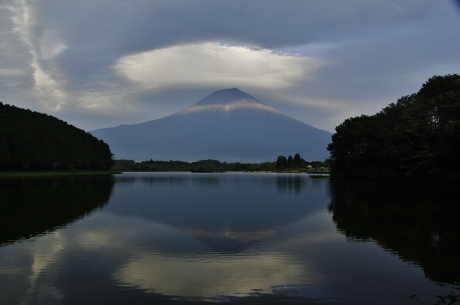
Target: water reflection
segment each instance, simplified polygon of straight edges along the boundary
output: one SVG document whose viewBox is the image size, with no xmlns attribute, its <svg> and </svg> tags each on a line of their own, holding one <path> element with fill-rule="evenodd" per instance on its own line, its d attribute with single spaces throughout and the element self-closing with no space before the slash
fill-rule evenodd
<svg viewBox="0 0 460 305">
<path fill-rule="evenodd" d="M 395 253 L 404 260 L 420 264 L 427 276 L 434 281 L 441 283 L 460 283 L 460 224 L 458 217 L 460 213 L 460 206 L 458 202 L 460 195 L 460 190 L 456 184 L 442 183 L 420 183 L 381 181 L 364 182 L 360 181 L 335 181 L 331 182 L 331 202 L 329 208 L 333 215 L 333 219 L 338 229 L 352 241 L 363 241 L 374 240 L 386 249 Z"/>
<path fill-rule="evenodd" d="M 278 190 L 281 191 L 296 192 L 294 193 L 299 194 L 302 187 L 306 184 L 307 180 L 303 179 L 303 177 L 299 175 L 279 175 L 277 178 L 277 182 Z"/>
<path fill-rule="evenodd" d="M 87 199 L 96 206 L 78 215 L 87 215 L 60 227 L 48 226 L 46 234 L 41 233 L 26 242 L 4 243 L 0 248 L 0 304 L 208 304 L 212 302 L 226 302 L 232 304 L 346 304 L 362 305 L 413 304 L 406 296 L 416 293 L 423 298 L 444 292 L 424 277 L 418 266 L 402 261 L 373 242 L 377 235 L 360 231 L 361 213 L 380 214 L 380 209 L 362 208 L 373 194 L 382 198 L 382 192 L 370 190 L 364 201 L 355 199 L 356 188 L 335 184 L 329 189 L 330 180 L 322 179 L 310 179 L 305 175 L 247 174 L 134 173 L 115 176 L 113 182 L 81 181 L 82 185 L 74 184 L 75 190 L 66 190 L 63 194 L 78 196 L 82 207 Z M 348 209 L 354 206 L 356 202 L 365 202 L 350 210 L 357 211 L 359 217 L 352 215 L 350 222 Z M 73 185 L 69 182 L 56 182 L 57 188 Z M 52 195 L 63 202 L 68 199 L 62 196 Z M 340 196 L 350 193 L 350 202 Z M 356 229 L 358 233 L 348 232 L 348 227 Z M 378 222 L 376 215 L 367 222 Z M 44 183 L 47 194 L 53 191 Z M 372 242 L 349 242 L 366 239 Z M 383 218 L 390 218 L 392 213 L 388 212 Z M 97 209 L 107 199 L 109 203 Z M 85 197 L 79 193 L 93 194 Z M 332 214 L 326 208 L 329 203 Z"/>
<path fill-rule="evenodd" d="M 110 176 L 86 176 L 84 177 L 30 177 L 26 178 L 14 177 L 4 177 L 0 179 L 0 245 L 43 234 L 72 222 L 88 214 L 96 208 L 101 207 L 109 201 L 114 182 Z"/>
<path fill-rule="evenodd" d="M 276 176 L 250 175 L 200 176 L 187 174 L 149 175 L 117 175 L 109 206 L 92 212 L 90 216 L 72 224 L 39 237 L 28 243 L 18 243 L 0 247 L 0 281 L 5 284 L 0 287 L 0 304 L 51 304 L 92 304 L 201 303 L 207 301 L 231 301 L 235 303 L 259 304 L 270 300 L 280 304 L 287 303 L 316 304 L 327 299 L 334 303 L 327 293 L 321 294 L 316 284 L 322 278 L 309 264 L 290 254 L 288 248 L 296 247 L 303 238 L 305 228 L 296 228 L 295 224 L 315 214 L 327 201 L 326 185 L 313 190 L 307 184 L 295 195 L 278 190 Z M 93 195 L 105 183 L 88 182 L 76 183 L 56 181 L 57 194 L 74 195 L 81 205 L 86 201 L 102 203 L 110 196 L 110 191 L 104 196 Z M 77 189 L 65 191 L 61 187 L 73 185 Z M 57 195 L 50 196 L 62 199 L 51 202 L 62 202 L 67 199 Z M 44 193 L 53 193 L 44 182 Z M 79 193 L 93 194 L 85 197 Z M 23 183 L 18 185 L 25 191 Z M 288 226 L 294 226 L 286 233 Z M 18 189 L 13 183 L 12 190 Z M 312 227 L 310 233 L 316 230 Z"/>
<path fill-rule="evenodd" d="M 327 191 L 323 183 L 324 192 L 320 193 L 321 186 L 316 187 L 314 192 L 309 185 L 309 178 L 305 175 L 238 174 L 173 174 L 142 175 L 132 174 L 119 177 L 124 182 L 129 181 L 137 186 L 124 190 L 123 185 L 116 186 L 122 197 L 114 198 L 107 210 L 122 215 L 129 215 L 173 226 L 188 234 L 200 239 L 218 252 L 238 252 L 257 241 L 268 237 L 282 227 L 318 210 L 324 203 L 324 196 Z M 135 189 L 136 204 L 126 205 L 126 196 L 130 196 Z M 293 191 L 291 197 L 289 189 Z"/>
</svg>

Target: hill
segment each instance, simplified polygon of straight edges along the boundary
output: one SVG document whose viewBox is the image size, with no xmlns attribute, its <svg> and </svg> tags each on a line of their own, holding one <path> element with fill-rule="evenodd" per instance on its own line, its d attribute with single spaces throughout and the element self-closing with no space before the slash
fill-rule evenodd
<svg viewBox="0 0 460 305">
<path fill-rule="evenodd" d="M 19 170 L 71 170 L 75 169 L 90 170 L 109 169 L 113 164 L 111 152 L 107 144 L 88 133 L 52 116 L 0 103 L 0 171 Z"/>
<path fill-rule="evenodd" d="M 260 162 L 276 160 L 277 156 L 295 152 L 300 154 L 307 160 L 323 160 L 329 156 L 326 146 L 331 142 L 331 133 L 316 128 L 289 117 L 270 107 L 238 89 L 234 88 L 216 91 L 198 102 L 187 108 L 166 117 L 134 125 L 124 125 L 91 131 L 91 133 L 109 143 L 117 159 L 152 160 L 175 160 L 192 161 L 208 159 L 214 159 L 230 162 Z"/>
</svg>

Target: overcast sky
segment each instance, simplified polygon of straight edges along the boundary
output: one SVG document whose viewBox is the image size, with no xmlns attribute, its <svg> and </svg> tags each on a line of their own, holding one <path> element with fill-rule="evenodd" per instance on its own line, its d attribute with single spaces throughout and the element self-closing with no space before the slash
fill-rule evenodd
<svg viewBox="0 0 460 305">
<path fill-rule="evenodd" d="M 400 97 L 416 92 L 430 76 L 460 73 L 460 1 L 448 0 L 194 0 L 85 0 L 73 1 L 51 0 L 0 0 L 0 101 L 52 115 L 88 131 L 99 128 L 138 123 L 166 116 L 193 104 L 216 90 L 236 87 L 289 116 L 316 127 L 331 131 L 346 118 L 362 114 L 374 114 Z"/>
</svg>

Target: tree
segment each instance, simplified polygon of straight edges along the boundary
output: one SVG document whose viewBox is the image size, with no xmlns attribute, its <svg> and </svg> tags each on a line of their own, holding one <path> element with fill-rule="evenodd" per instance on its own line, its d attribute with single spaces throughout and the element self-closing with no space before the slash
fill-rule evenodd
<svg viewBox="0 0 460 305">
<path fill-rule="evenodd" d="M 295 165 L 299 165 L 300 164 L 302 160 L 299 153 L 296 153 L 294 156 L 294 163 Z"/>
<path fill-rule="evenodd" d="M 460 178 L 460 161 L 457 157 L 460 153 L 460 75 L 435 76 L 429 79 L 417 93 L 400 98 L 396 104 L 391 104 L 380 112 L 371 116 L 364 115 L 347 119 L 337 127 L 328 148 L 331 154 L 331 175 L 370 178 L 393 178 L 397 177 L 438 179 L 443 178 Z"/>
<path fill-rule="evenodd" d="M 277 157 L 276 166 L 277 169 L 281 169 L 287 167 L 287 161 L 286 157 L 282 155 Z"/>
<path fill-rule="evenodd" d="M 113 165 L 112 154 L 107 144 L 88 133 L 54 117 L 9 105 L 0 104 L 0 170 L 47 170 L 70 169 L 108 169 Z"/>
<path fill-rule="evenodd" d="M 292 167 L 294 162 L 294 160 L 292 156 L 290 154 L 287 159 L 287 167 Z"/>
</svg>

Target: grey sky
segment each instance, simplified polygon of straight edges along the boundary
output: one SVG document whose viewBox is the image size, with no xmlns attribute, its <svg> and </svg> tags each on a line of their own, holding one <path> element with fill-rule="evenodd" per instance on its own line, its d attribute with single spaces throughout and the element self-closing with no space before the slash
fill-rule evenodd
<svg viewBox="0 0 460 305">
<path fill-rule="evenodd" d="M 87 0 L 73 1 L 51 0 L 0 0 L 0 101 L 53 115 L 85 130 L 137 123 L 166 116 L 189 106 L 216 90 L 237 87 L 287 115 L 319 128 L 331 131 L 347 117 L 363 114 L 373 114 L 400 97 L 415 92 L 431 76 L 460 72 L 460 5 L 455 0 L 404 0 L 392 1 L 370 0 L 285 0 L 160 0 Z"/>
</svg>

